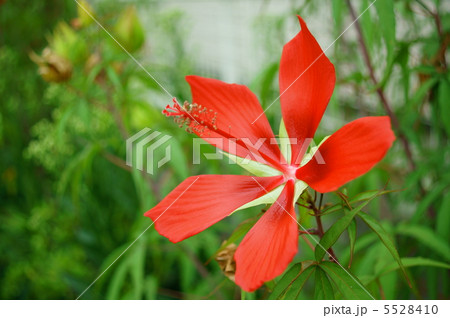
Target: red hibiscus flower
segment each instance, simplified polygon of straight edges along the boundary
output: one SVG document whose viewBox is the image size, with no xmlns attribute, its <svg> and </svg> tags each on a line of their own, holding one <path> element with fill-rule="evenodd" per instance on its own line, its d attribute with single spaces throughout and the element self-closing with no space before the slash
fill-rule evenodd
<svg viewBox="0 0 450 318">
<path fill-rule="evenodd" d="M 298 245 L 298 229 L 294 205 L 302 191 L 308 186 L 321 193 L 333 191 L 349 181 L 365 173 L 384 157 L 395 138 L 388 117 L 364 117 L 347 124 L 321 143 L 318 149 L 322 160 L 312 160 L 313 154 L 306 151 L 331 97 L 335 83 L 335 70 L 308 29 L 304 21 L 299 17 L 301 30 L 283 49 L 280 65 L 279 76 L 282 115 L 286 134 L 295 141 L 291 144 L 288 158 L 273 141 L 275 137 L 256 96 L 245 86 L 225 83 L 217 80 L 193 76 L 185 78 L 191 87 L 193 102 L 181 106 L 174 100 L 174 106 L 167 106 L 164 112 L 167 116 L 174 116 L 177 123 L 186 126 L 188 130 L 219 148 L 257 176 L 233 175 L 203 175 L 190 177 L 181 183 L 157 205 L 144 214 L 153 220 L 157 231 L 174 243 L 181 241 L 200 232 L 238 210 L 263 203 L 273 203 L 243 239 L 235 254 L 236 267 L 235 282 L 245 291 L 252 291 L 283 272 L 296 254 Z M 249 166 L 242 164 L 242 158 L 251 158 Z"/>
</svg>

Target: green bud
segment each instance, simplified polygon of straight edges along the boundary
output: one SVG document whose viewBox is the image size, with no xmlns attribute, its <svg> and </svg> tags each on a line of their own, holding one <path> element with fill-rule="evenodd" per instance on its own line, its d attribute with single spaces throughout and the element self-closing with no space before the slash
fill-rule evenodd
<svg viewBox="0 0 450 318">
<path fill-rule="evenodd" d="M 77 19 L 80 27 L 85 27 L 89 25 L 94 21 L 91 17 L 91 16 L 95 17 L 95 14 L 93 9 L 91 5 L 85 0 L 79 0 L 77 5 L 77 9 L 78 17 Z"/>
<path fill-rule="evenodd" d="M 67 59 L 73 63 L 83 62 L 87 58 L 88 52 L 85 40 L 76 33 L 69 25 L 64 22 L 60 22 L 57 26 L 54 32 L 53 36 L 49 41 L 51 50 L 58 55 L 62 57 Z"/>
<path fill-rule="evenodd" d="M 144 31 L 142 26 L 139 20 L 134 6 L 130 6 L 122 13 L 115 27 L 115 33 L 117 40 L 124 48 L 130 52 L 136 51 L 141 48 L 144 42 L 145 38 Z"/>
</svg>

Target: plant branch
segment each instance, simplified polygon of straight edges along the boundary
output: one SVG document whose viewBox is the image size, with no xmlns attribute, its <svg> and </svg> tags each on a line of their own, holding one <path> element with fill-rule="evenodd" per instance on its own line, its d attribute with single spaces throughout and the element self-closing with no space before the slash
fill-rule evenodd
<svg viewBox="0 0 450 318">
<path fill-rule="evenodd" d="M 409 142 L 406 137 L 401 130 L 399 122 L 392 108 L 385 95 L 382 87 L 380 86 L 375 74 L 374 70 L 368 50 L 366 44 L 364 40 L 361 26 L 358 19 L 355 11 L 350 1 L 351 0 L 346 0 L 346 2 L 352 17 L 355 21 L 355 25 L 357 33 L 359 45 L 361 49 L 365 63 L 368 69 L 370 77 L 374 85 L 375 85 L 377 94 L 387 114 L 390 118 L 393 126 L 398 133 L 398 136 L 402 144 L 406 154 L 409 164 L 411 170 L 416 170 L 416 165 L 414 161 L 411 149 Z"/>
<path fill-rule="evenodd" d="M 314 200 L 310 199 L 308 203 L 310 204 L 310 209 L 314 212 L 314 216 L 316 220 L 317 226 L 316 234 L 321 238 L 322 238 L 325 232 L 323 226 L 321 218 L 321 210 L 323 198 L 323 194 L 321 192 L 319 199 L 319 204 L 317 207 Z M 331 246 L 327 251 L 330 256 L 331 261 L 336 262 L 337 264 L 338 261 L 336 256 Z M 315 193 L 315 198 L 317 197 L 317 193 Z"/>
</svg>

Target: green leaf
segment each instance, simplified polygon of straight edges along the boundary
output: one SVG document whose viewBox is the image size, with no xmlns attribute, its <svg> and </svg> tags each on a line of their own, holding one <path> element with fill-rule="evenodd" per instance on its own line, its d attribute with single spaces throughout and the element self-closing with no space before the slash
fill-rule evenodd
<svg viewBox="0 0 450 318">
<path fill-rule="evenodd" d="M 127 273 L 129 269 L 129 264 L 128 259 L 123 259 L 117 267 L 113 274 L 113 276 L 111 277 L 106 296 L 106 299 L 111 300 L 115 300 L 120 299 L 120 292 L 125 282 L 125 280 Z"/>
<path fill-rule="evenodd" d="M 401 259 L 395 246 L 394 242 L 389 235 L 379 223 L 378 221 L 368 214 L 361 211 L 358 215 L 377 235 L 388 250 L 397 262 L 404 275 L 405 279 L 411 287 L 411 284 L 401 260 Z"/>
<path fill-rule="evenodd" d="M 280 299 L 297 299 L 301 290 L 308 279 L 314 271 L 316 267 L 310 262 L 301 262 L 303 263 L 298 263 L 291 267 L 283 276 L 279 281 L 273 290 L 273 291 L 269 297 L 269 300 Z"/>
<path fill-rule="evenodd" d="M 334 300 L 334 293 L 332 285 L 326 273 L 319 267 L 318 267 L 315 272 L 315 286 L 314 299 L 317 300 Z"/>
<path fill-rule="evenodd" d="M 387 55 L 386 59 L 387 65 L 383 78 L 382 83 L 385 83 L 389 76 L 394 60 L 394 51 L 396 44 L 395 34 L 396 30 L 396 20 L 394 10 L 394 2 L 391 0 L 377 0 L 374 4 L 378 14 L 379 20 L 378 26 L 382 34 L 383 39 L 386 47 Z"/>
<path fill-rule="evenodd" d="M 410 258 L 403 258 L 401 259 L 404 267 L 426 266 L 427 267 L 437 267 L 446 269 L 450 269 L 450 264 L 430 259 L 419 257 L 414 257 Z M 388 273 L 399 269 L 400 268 L 397 262 L 392 262 L 394 263 L 389 264 L 378 273 L 377 272 L 377 276 L 381 276 Z"/>
<path fill-rule="evenodd" d="M 374 198 L 379 194 L 375 194 L 369 199 L 355 208 L 346 213 L 346 214 L 332 225 L 325 233 L 318 244 L 315 250 L 315 256 L 317 261 L 320 261 L 324 256 L 326 251 L 337 241 L 340 236 L 350 224 L 353 219 L 361 210 L 364 207 Z"/>
<path fill-rule="evenodd" d="M 146 248 L 144 240 L 140 240 L 134 248 L 133 255 L 130 259 L 130 271 L 131 277 L 133 281 L 133 299 L 141 299 L 144 291 L 144 274 L 145 260 Z"/>
<path fill-rule="evenodd" d="M 298 300 L 300 296 L 300 293 L 305 285 L 305 284 L 309 278 L 316 269 L 317 267 L 312 265 L 308 267 L 303 271 L 302 271 L 298 278 L 291 284 L 290 288 L 288 288 L 283 298 L 285 300 Z"/>
<path fill-rule="evenodd" d="M 440 117 L 442 121 L 444 128 L 449 136 L 450 136 L 450 108 L 448 102 L 449 104 L 450 98 L 450 82 L 445 78 L 444 78 L 440 80 L 438 88 L 438 102 L 441 115 Z"/>
<path fill-rule="evenodd" d="M 420 221 L 427 210 L 432 204 L 442 196 L 442 191 L 448 186 L 448 182 L 442 181 L 444 182 L 440 182 L 433 187 L 421 200 L 412 218 L 411 223 L 417 223 Z"/>
<path fill-rule="evenodd" d="M 354 253 L 354 249 L 356 241 L 357 228 L 357 224 L 354 218 L 349 225 L 347 229 L 349 237 L 350 247 L 350 258 L 348 267 L 351 267 L 352 262 Z"/>
<path fill-rule="evenodd" d="M 433 232 L 430 228 L 423 226 L 419 225 L 407 224 L 402 224 L 397 227 L 396 232 L 398 234 L 408 236 L 416 239 L 417 241 L 444 258 L 445 260 L 450 261 L 450 248 L 447 242 Z"/>
<path fill-rule="evenodd" d="M 326 261 L 319 264 L 320 268 L 324 270 L 332 280 L 338 289 L 345 299 L 352 300 L 360 300 L 375 299 L 367 290 L 357 278 L 348 271 L 341 268 L 338 264 L 331 262 Z"/>
<path fill-rule="evenodd" d="M 352 208 L 355 203 L 356 203 L 365 201 L 369 199 L 373 199 L 372 198 L 376 193 L 376 197 L 386 194 L 399 191 L 400 190 L 382 190 L 384 191 L 376 190 L 369 190 L 371 191 L 362 192 L 356 195 L 352 198 L 348 200 Z M 340 203 L 328 207 L 322 211 L 322 215 L 330 214 L 336 212 L 340 211 L 345 209 L 345 206 Z"/>
<path fill-rule="evenodd" d="M 444 240 L 449 241 L 450 237 L 450 233 L 448 230 L 450 227 L 450 193 L 446 192 L 448 193 L 443 193 L 444 198 L 440 207 L 437 213 L 436 222 L 436 233 L 441 236 Z"/>
</svg>

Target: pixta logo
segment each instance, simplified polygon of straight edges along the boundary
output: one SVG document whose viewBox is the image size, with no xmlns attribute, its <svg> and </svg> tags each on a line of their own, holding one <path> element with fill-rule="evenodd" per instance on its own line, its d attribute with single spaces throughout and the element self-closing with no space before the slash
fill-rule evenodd
<svg viewBox="0 0 450 318">
<path fill-rule="evenodd" d="M 126 140 L 126 164 L 139 170 L 144 172 L 144 165 L 146 166 L 145 171 L 150 174 L 154 174 L 155 165 L 158 169 L 171 160 L 171 147 L 169 143 L 166 143 L 173 137 L 157 131 L 153 131 L 149 128 L 145 128 L 143 129 Z"/>
</svg>

